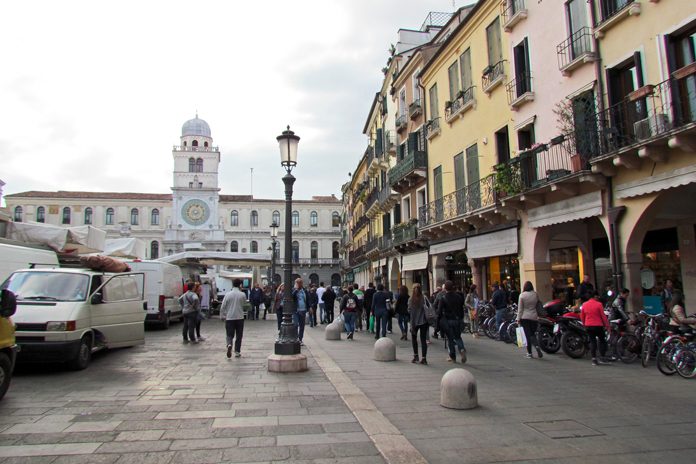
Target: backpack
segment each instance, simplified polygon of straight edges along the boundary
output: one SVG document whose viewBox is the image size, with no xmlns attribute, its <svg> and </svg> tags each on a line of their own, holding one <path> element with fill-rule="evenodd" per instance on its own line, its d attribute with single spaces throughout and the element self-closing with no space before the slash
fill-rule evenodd
<svg viewBox="0 0 696 464">
<path fill-rule="evenodd" d="M 356 297 L 353 295 L 348 295 L 346 302 L 345 308 L 351 310 L 355 310 L 357 306 Z"/>
<path fill-rule="evenodd" d="M 430 303 L 427 298 L 424 298 L 424 308 L 425 316 L 427 323 L 431 326 L 436 326 L 438 317 L 437 312 L 433 304 Z"/>
</svg>

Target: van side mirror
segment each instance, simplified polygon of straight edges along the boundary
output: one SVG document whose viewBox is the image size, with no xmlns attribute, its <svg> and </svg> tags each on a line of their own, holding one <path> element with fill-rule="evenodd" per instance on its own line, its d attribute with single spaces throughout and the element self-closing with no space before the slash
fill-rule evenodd
<svg viewBox="0 0 696 464">
<path fill-rule="evenodd" d="M 103 297 L 102 293 L 96 293 L 92 295 L 91 300 L 91 304 L 95 305 L 104 303 L 103 302 Z"/>
<path fill-rule="evenodd" d="M 16 311 L 16 306 L 17 306 L 15 294 L 9 290 L 3 288 L 0 295 L 0 317 L 4 317 L 6 318 L 12 316 Z"/>
</svg>

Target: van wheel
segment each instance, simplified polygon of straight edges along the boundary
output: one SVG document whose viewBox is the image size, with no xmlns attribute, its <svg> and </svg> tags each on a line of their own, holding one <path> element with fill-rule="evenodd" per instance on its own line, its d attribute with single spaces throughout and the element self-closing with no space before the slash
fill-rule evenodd
<svg viewBox="0 0 696 464">
<path fill-rule="evenodd" d="M 85 369 L 89 365 L 91 358 L 91 351 L 92 345 L 90 336 L 84 336 L 81 340 L 78 352 L 76 356 L 73 360 L 69 361 L 69 367 L 74 370 L 81 370 Z"/>
<path fill-rule="evenodd" d="M 9 387 L 11 379 L 11 363 L 9 357 L 4 353 L 0 353 L 0 399 L 2 399 L 7 391 Z"/>
<path fill-rule="evenodd" d="M 169 328 L 170 324 L 170 313 L 166 313 L 164 319 L 161 324 L 161 328 L 164 330 L 166 330 Z"/>
</svg>

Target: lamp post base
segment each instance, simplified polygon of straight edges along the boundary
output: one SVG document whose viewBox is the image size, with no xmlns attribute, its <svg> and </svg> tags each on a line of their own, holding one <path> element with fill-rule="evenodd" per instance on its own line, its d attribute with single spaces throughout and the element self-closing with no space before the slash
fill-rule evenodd
<svg viewBox="0 0 696 464">
<path fill-rule="evenodd" d="M 303 372 L 308 370 L 307 363 L 307 357 L 302 354 L 285 355 L 271 354 L 268 358 L 268 371 L 271 372 L 284 373 Z"/>
<path fill-rule="evenodd" d="M 284 340 L 286 341 L 277 340 L 275 343 L 274 354 L 279 355 L 297 355 L 301 353 L 301 348 L 299 340 L 295 339 L 296 340 Z"/>
</svg>

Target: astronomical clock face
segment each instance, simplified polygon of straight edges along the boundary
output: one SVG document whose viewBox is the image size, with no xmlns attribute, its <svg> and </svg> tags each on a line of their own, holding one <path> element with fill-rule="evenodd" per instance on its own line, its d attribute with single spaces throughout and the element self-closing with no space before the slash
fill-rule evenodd
<svg viewBox="0 0 696 464">
<path fill-rule="evenodd" d="M 209 218 L 210 214 L 210 210 L 207 204 L 201 200 L 193 199 L 185 203 L 182 208 L 182 216 L 185 222 L 193 226 L 198 226 L 204 224 Z"/>
</svg>

